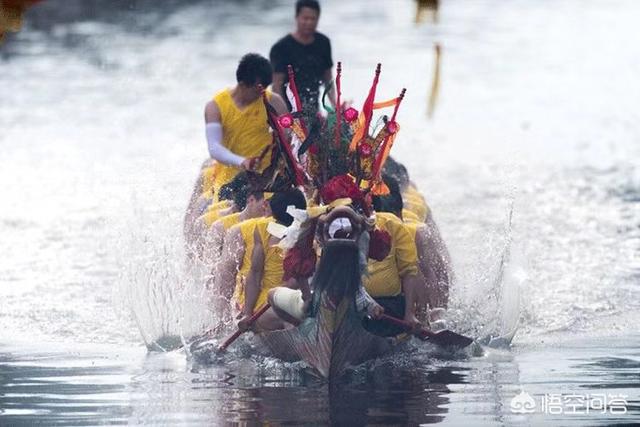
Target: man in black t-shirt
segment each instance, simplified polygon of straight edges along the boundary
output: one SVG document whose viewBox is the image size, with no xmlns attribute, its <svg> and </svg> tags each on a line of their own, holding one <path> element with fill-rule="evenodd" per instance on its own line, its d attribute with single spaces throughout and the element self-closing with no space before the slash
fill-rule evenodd
<svg viewBox="0 0 640 427">
<path fill-rule="evenodd" d="M 287 66 L 292 64 L 295 74 L 296 86 L 305 110 L 318 111 L 320 94 L 319 87 L 321 83 L 328 85 L 332 80 L 332 61 L 330 40 L 324 35 L 316 31 L 320 13 L 320 7 L 317 0 L 297 0 L 296 5 L 296 30 L 292 33 L 287 35 L 274 44 L 270 52 L 270 60 L 274 70 L 272 90 L 279 94 L 288 102 L 284 88 L 284 83 L 288 81 Z M 331 105 L 335 104 L 335 96 L 332 89 L 328 95 Z"/>
</svg>

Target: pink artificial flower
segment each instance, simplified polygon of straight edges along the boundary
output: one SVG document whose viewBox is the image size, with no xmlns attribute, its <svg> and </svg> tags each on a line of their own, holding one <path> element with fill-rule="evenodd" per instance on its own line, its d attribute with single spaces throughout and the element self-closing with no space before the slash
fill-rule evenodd
<svg viewBox="0 0 640 427">
<path fill-rule="evenodd" d="M 351 107 L 349 107 L 343 112 L 343 116 L 346 121 L 348 122 L 352 122 L 357 119 L 359 113 L 358 112 L 355 108 Z"/>
<path fill-rule="evenodd" d="M 280 116 L 278 119 L 279 124 L 284 128 L 290 128 L 293 124 L 293 119 L 292 115 L 287 113 Z"/>
</svg>

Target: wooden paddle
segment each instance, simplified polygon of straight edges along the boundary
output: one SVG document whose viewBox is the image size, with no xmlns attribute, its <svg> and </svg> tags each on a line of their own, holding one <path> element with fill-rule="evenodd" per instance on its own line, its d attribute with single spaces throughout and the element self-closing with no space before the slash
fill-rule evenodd
<svg viewBox="0 0 640 427">
<path fill-rule="evenodd" d="M 239 329 L 232 335 L 224 341 L 224 342 L 218 349 L 219 352 L 225 351 L 235 340 L 245 332 Z M 261 316 L 270 308 L 270 305 L 267 303 L 252 315 L 248 321 L 248 328 Z"/>
<path fill-rule="evenodd" d="M 455 350 L 464 348 L 471 344 L 474 340 L 469 337 L 461 335 L 449 330 L 444 330 L 436 332 L 423 327 L 413 334 L 422 340 L 427 340 L 440 346 Z M 404 328 L 408 331 L 413 329 L 413 325 L 410 323 L 398 318 L 384 314 L 383 313 L 380 318 L 396 325 Z"/>
</svg>

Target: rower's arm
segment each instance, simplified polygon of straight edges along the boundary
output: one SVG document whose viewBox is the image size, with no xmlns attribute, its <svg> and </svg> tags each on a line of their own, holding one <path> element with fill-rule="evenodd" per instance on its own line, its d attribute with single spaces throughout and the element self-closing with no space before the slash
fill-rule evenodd
<svg viewBox="0 0 640 427">
<path fill-rule="evenodd" d="M 245 303 L 243 309 L 243 314 L 246 316 L 251 316 L 260 293 L 264 266 L 264 250 L 258 231 L 254 230 L 254 246 L 251 259 L 251 267 L 245 285 Z"/>
<path fill-rule="evenodd" d="M 223 131 L 221 114 L 218 105 L 212 100 L 205 105 L 205 129 L 209 153 L 212 158 L 221 163 L 238 167 L 242 165 L 247 159 L 232 152 L 222 144 L 223 136 Z"/>
<path fill-rule="evenodd" d="M 396 262 L 399 276 L 402 278 L 411 275 L 416 275 L 418 271 L 418 259 L 416 245 L 415 241 L 405 226 L 401 224 L 394 224 L 392 231 L 393 244 L 396 249 Z"/>
<path fill-rule="evenodd" d="M 366 290 L 364 286 L 360 286 L 356 295 L 355 301 L 357 310 L 361 312 L 366 312 L 370 316 L 377 319 L 384 312 L 384 308 L 375 301 Z"/>
<path fill-rule="evenodd" d="M 286 78 L 286 77 L 285 73 L 279 72 L 274 72 L 272 78 L 272 90 L 276 95 L 277 93 L 280 97 L 284 98 L 285 94 L 284 85 Z"/>
<path fill-rule="evenodd" d="M 225 239 L 226 244 L 224 244 L 220 262 L 215 264 L 212 273 L 212 275 L 219 285 L 217 288 L 222 290 L 223 295 L 228 301 L 232 298 L 234 287 L 235 289 L 236 277 L 241 261 L 244 256 L 245 248 L 240 229 L 236 227 L 232 227 L 227 233 Z"/>
<path fill-rule="evenodd" d="M 221 250 L 225 232 L 224 227 L 221 221 L 216 221 L 206 232 L 203 244 L 203 252 L 202 256 L 206 265 L 212 265 L 221 256 Z"/>
<path fill-rule="evenodd" d="M 281 95 L 274 93 L 273 92 L 270 101 L 271 104 L 279 115 L 285 114 L 288 113 L 288 110 L 285 102 Z"/>
</svg>

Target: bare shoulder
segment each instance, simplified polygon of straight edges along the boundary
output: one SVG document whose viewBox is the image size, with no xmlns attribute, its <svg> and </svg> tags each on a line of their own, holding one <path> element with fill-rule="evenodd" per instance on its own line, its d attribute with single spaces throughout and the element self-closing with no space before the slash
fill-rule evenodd
<svg viewBox="0 0 640 427">
<path fill-rule="evenodd" d="M 284 105 L 284 100 L 281 95 L 275 92 L 273 92 L 271 93 L 270 102 L 273 103 L 283 103 Z"/>
</svg>

